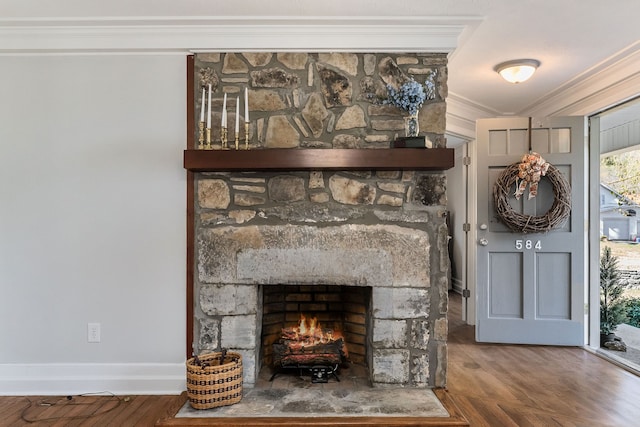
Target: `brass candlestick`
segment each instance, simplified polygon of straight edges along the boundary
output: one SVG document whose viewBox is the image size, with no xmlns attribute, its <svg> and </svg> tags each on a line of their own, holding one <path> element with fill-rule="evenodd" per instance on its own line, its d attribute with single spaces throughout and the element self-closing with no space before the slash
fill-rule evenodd
<svg viewBox="0 0 640 427">
<path fill-rule="evenodd" d="M 238 150 L 239 148 L 239 132 L 236 132 L 235 135 L 235 149 Z"/>
<path fill-rule="evenodd" d="M 250 138 L 249 133 L 249 122 L 245 122 L 244 126 L 245 130 L 245 149 L 248 150 L 249 148 L 249 142 Z"/>
<path fill-rule="evenodd" d="M 221 130 L 221 148 L 223 149 L 227 149 L 227 129 L 226 127 L 222 127 Z"/>
<path fill-rule="evenodd" d="M 212 149 L 211 138 L 211 128 L 206 128 L 206 142 L 205 149 Z"/>
<path fill-rule="evenodd" d="M 198 143 L 199 141 L 198 148 L 200 149 L 204 149 L 204 122 L 202 121 L 201 120 L 198 124 L 199 132 Z"/>
</svg>

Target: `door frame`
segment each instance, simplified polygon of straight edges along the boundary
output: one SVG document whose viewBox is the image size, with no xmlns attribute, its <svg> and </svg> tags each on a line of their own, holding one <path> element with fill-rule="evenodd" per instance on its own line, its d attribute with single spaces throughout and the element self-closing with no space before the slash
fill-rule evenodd
<svg viewBox="0 0 640 427">
<path fill-rule="evenodd" d="M 477 325 L 477 274 L 476 270 L 477 262 L 476 249 L 478 228 L 477 221 L 477 185 L 478 181 L 477 176 L 477 141 L 475 138 L 468 143 L 468 149 L 467 154 L 471 160 L 468 171 L 468 175 L 467 184 L 469 185 L 468 194 L 469 199 L 468 208 L 468 222 L 471 226 L 467 236 L 468 254 L 467 260 L 468 264 L 467 275 L 467 288 L 471 294 L 466 300 L 467 323 L 471 325 Z M 477 329 L 475 333 L 477 337 Z"/>
<path fill-rule="evenodd" d="M 476 148 L 475 139 L 469 139 L 459 146 L 461 151 L 456 159 L 456 166 L 464 165 L 453 172 L 461 175 L 460 179 L 464 188 L 460 196 L 463 200 L 456 205 L 464 206 L 463 210 L 453 212 L 456 217 L 454 235 L 461 236 L 455 239 L 454 244 L 459 245 L 460 255 L 460 277 L 463 295 L 462 300 L 461 320 L 470 325 L 476 325 L 476 289 L 475 254 L 477 206 L 476 195 L 477 197 L 476 182 L 477 169 L 476 160 Z M 468 297 L 464 296 L 464 291 L 468 291 Z M 466 229 L 464 224 L 469 224 L 470 228 Z M 469 165 L 464 161 L 470 159 Z"/>
<path fill-rule="evenodd" d="M 589 216 L 588 217 L 588 233 L 589 239 L 587 247 L 589 263 L 588 274 L 588 297 L 585 324 L 588 325 L 587 346 L 597 350 L 600 346 L 600 316 L 599 307 L 600 303 L 599 284 L 600 237 L 599 228 L 600 217 L 599 206 L 599 197 L 591 197 L 591 191 L 587 191 Z M 593 188 L 599 188 L 600 178 L 600 120 L 598 116 L 591 116 L 587 118 L 588 124 L 588 161 L 587 165 L 589 190 Z"/>
</svg>

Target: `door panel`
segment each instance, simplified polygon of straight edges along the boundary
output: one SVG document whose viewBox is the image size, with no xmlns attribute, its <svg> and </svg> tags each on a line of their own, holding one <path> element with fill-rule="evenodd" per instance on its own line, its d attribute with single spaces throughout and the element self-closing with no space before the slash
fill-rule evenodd
<svg viewBox="0 0 640 427">
<path fill-rule="evenodd" d="M 538 318 L 545 319 L 560 319 L 569 320 L 571 317 L 570 307 L 571 291 L 570 283 L 571 253 L 555 253 L 537 253 L 537 287 L 538 291 L 537 300 Z"/>
<path fill-rule="evenodd" d="M 490 291 L 491 299 L 489 308 L 491 317 L 498 318 L 522 318 L 522 258 L 521 254 L 513 253 L 499 253 L 495 252 L 490 254 L 489 283 Z"/>
<path fill-rule="evenodd" d="M 477 195 L 477 309 L 476 337 L 478 341 L 495 342 L 564 345 L 582 345 L 584 341 L 584 255 L 585 241 L 584 210 L 584 152 L 584 118 L 579 117 L 536 119 L 534 127 L 529 133 L 529 120 L 525 118 L 493 119 L 479 120 L 477 124 Z M 492 193 L 494 183 L 506 167 L 520 161 L 530 146 L 563 174 L 570 184 L 572 209 L 570 217 L 563 226 L 546 233 L 515 233 L 503 224 L 495 212 Z M 554 200 L 553 185 L 542 177 L 536 198 L 528 199 L 528 187 L 520 201 L 510 196 L 509 205 L 518 213 L 536 216 L 544 215 L 550 208 Z M 509 193 L 515 192 L 515 186 Z"/>
</svg>

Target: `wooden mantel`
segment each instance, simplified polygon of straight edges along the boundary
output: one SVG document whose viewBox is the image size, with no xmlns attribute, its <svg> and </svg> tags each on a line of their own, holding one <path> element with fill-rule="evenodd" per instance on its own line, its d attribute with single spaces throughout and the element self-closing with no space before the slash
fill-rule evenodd
<svg viewBox="0 0 640 427">
<path fill-rule="evenodd" d="M 192 149 L 184 150 L 184 168 L 192 172 L 223 171 L 314 170 L 416 170 L 439 171 L 450 169 L 454 166 L 454 150 L 450 148 L 435 148 L 431 149 L 417 148 L 394 148 L 392 149 L 268 149 L 246 150 L 196 150 Z"/>
</svg>

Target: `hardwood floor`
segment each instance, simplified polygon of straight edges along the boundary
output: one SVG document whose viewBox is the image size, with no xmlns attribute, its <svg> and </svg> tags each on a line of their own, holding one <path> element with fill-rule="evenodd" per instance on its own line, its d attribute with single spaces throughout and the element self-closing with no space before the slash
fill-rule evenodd
<svg viewBox="0 0 640 427">
<path fill-rule="evenodd" d="M 595 427 L 602 426 L 629 426 L 640 425 L 640 378 L 580 348 L 513 345 L 479 344 L 474 341 L 474 328 L 463 324 L 460 320 L 461 300 L 458 294 L 450 294 L 448 394 L 472 426 L 537 426 Z M 185 396 L 120 396 L 75 396 L 71 399 L 47 396 L 43 397 L 0 397 L 0 426 L 51 426 L 55 427 L 100 426 L 154 426 L 159 419 L 164 419 L 166 426 L 185 400 Z M 281 420 L 280 425 L 292 425 Z M 30 423 L 25 420 L 42 420 Z"/>
<path fill-rule="evenodd" d="M 640 378 L 581 348 L 516 345 L 483 344 L 474 342 L 474 327 L 465 325 L 460 320 L 461 296 L 450 293 L 448 389 L 453 399 L 472 426 L 582 426 L 586 427 L 607 426 L 631 426 L 640 425 L 640 405 L 637 400 L 640 393 Z"/>
<path fill-rule="evenodd" d="M 5 427 L 29 426 L 40 427 L 95 427 L 154 426 L 157 420 L 173 416 L 180 408 L 185 400 L 182 396 L 73 396 L 70 400 L 65 396 L 60 397 L 48 396 L 37 397 L 33 396 L 25 397 L 0 397 L 0 426 Z"/>
</svg>

